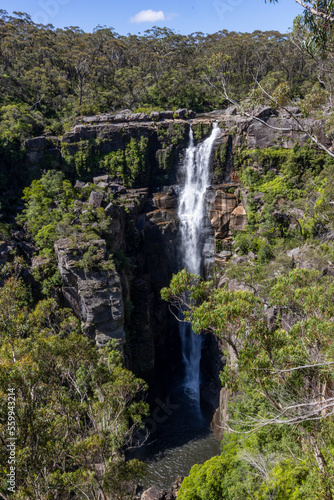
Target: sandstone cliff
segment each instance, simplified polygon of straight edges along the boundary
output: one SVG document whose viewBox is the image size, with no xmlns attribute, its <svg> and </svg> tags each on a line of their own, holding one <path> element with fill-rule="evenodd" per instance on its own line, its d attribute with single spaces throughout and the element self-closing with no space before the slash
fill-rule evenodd
<svg viewBox="0 0 334 500">
<path fill-rule="evenodd" d="M 40 172 L 48 168 L 62 169 L 79 190 L 93 182 L 97 188 L 90 195 L 89 203 L 108 212 L 112 220 L 109 229 L 110 238 L 96 242 L 102 253 L 101 263 L 108 261 L 108 255 L 115 255 L 119 262 L 114 269 L 85 271 L 78 266 L 82 249 L 75 248 L 68 240 L 59 240 L 55 245 L 59 269 L 63 279 L 63 293 L 67 302 L 81 319 L 85 332 L 95 338 L 100 346 L 112 337 L 125 344 L 125 360 L 136 373 L 151 381 L 159 381 L 159 390 L 167 389 L 169 373 L 180 363 L 179 344 L 177 329 L 165 303 L 160 300 L 160 289 L 168 285 L 172 274 L 178 270 L 178 216 L 178 183 L 182 181 L 178 167 L 182 163 L 191 124 L 196 142 L 209 136 L 213 121 L 219 121 L 221 133 L 216 142 L 212 161 L 211 186 L 207 193 L 207 217 L 204 250 L 207 274 L 211 273 L 215 265 L 223 269 L 231 254 L 231 236 L 234 231 L 242 230 L 246 223 L 247 193 L 240 189 L 235 166 L 241 160 L 240 151 L 275 147 L 292 148 L 295 143 L 306 144 L 309 136 L 297 130 L 296 124 L 287 113 L 279 114 L 267 107 L 254 113 L 255 119 L 238 115 L 235 108 L 198 116 L 186 111 L 140 114 L 126 113 L 79 118 L 77 124 L 61 138 L 43 137 L 26 140 L 26 163 L 32 176 L 39 176 Z M 203 345 L 204 385 L 202 396 L 212 409 L 220 407 L 215 419 L 217 426 L 224 413 L 226 394 L 218 394 L 219 383 L 218 374 L 224 364 L 218 347 L 214 340 L 208 338 Z M 323 136 L 323 121 L 299 117 L 301 124 L 312 132 L 318 132 L 323 143 L 331 148 L 331 140 Z M 259 165 L 253 164 L 252 169 L 257 170 Z"/>
</svg>

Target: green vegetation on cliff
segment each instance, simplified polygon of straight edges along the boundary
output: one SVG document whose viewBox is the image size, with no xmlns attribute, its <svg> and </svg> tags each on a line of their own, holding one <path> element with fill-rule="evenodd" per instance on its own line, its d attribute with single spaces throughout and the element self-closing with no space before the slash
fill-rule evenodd
<svg viewBox="0 0 334 500">
<path fill-rule="evenodd" d="M 123 446 L 131 439 L 132 432 L 147 412 L 147 405 L 141 401 L 140 395 L 146 388 L 144 382 L 122 367 L 121 355 L 111 344 L 103 350 L 97 350 L 95 344 L 82 334 L 79 322 L 69 310 L 60 308 L 53 299 L 42 300 L 33 308 L 29 291 L 20 276 L 23 264 L 17 259 L 13 264 L 5 267 L 2 274 L 3 282 L 0 291 L 0 434 L 5 443 L 10 436 L 7 426 L 8 401 L 14 401 L 16 489 L 10 498 L 50 498 L 51 490 L 53 498 L 93 498 L 100 495 L 109 495 L 120 500 L 132 498 L 127 481 L 141 474 L 143 465 L 136 461 L 125 463 L 122 457 Z M 7 447 L 2 445 L 0 453 L 1 468 L 0 477 L 0 492 L 8 495 L 10 466 Z"/>
<path fill-rule="evenodd" d="M 226 361 L 221 377 L 222 388 L 228 401 L 221 455 L 191 469 L 190 475 L 183 482 L 178 497 L 182 500 L 231 499 L 331 500 L 334 496 L 334 441 L 333 437 L 334 329 L 334 265 L 333 158 L 307 144 L 290 150 L 277 147 L 251 150 L 247 148 L 236 150 L 234 158 L 241 184 L 243 202 L 247 204 L 247 226 L 233 235 L 234 256 L 224 269 L 219 289 L 184 270 L 173 277 L 169 287 L 162 290 L 162 297 L 178 309 L 182 309 L 196 332 L 211 333 L 218 336 Z"/>
<path fill-rule="evenodd" d="M 84 327 L 70 310 L 62 308 L 62 279 L 56 265 L 54 242 L 65 237 L 73 248 L 70 263 L 84 275 L 94 272 L 108 278 L 115 266 L 122 269 L 126 322 L 131 325 L 132 335 L 141 336 L 147 327 L 148 315 L 133 321 L 130 287 L 133 258 L 139 247 L 134 221 L 127 217 L 140 198 L 117 197 L 123 207 L 118 213 L 112 190 L 104 193 L 104 208 L 89 198 L 93 190 L 98 199 L 104 188 L 88 183 L 101 169 L 129 188 L 153 184 L 148 167 L 150 137 L 121 133 L 117 151 L 101 137 L 87 139 L 79 134 L 60 143 L 59 136 L 70 129 L 78 116 L 114 112 L 127 108 L 140 113 L 187 107 L 201 113 L 228 106 L 224 88 L 247 110 L 269 104 L 272 108 L 294 104 L 302 117 L 317 113 L 326 134 L 333 130 L 332 104 L 333 94 L 331 30 L 326 23 L 321 37 L 322 25 L 307 17 L 296 19 L 292 38 L 277 32 L 231 33 L 225 30 L 208 36 L 198 32 L 185 37 L 166 28 L 152 28 L 143 34 L 122 36 L 103 26 L 88 34 L 75 27 L 60 29 L 35 24 L 27 14 L 0 12 L 0 205 L 8 218 L 0 226 L 0 240 L 9 243 L 18 193 L 24 188 L 15 241 L 32 268 L 16 256 L 14 247 L 6 253 L 0 276 L 0 435 L 3 445 L 8 437 L 8 391 L 15 391 L 17 481 L 12 499 L 133 498 L 130 481 L 140 476 L 143 466 L 136 461 L 124 462 L 124 450 L 148 409 L 141 396 L 147 385 L 123 367 L 121 356 L 113 343 L 100 350 L 82 332 Z M 179 500 L 258 499 L 332 500 L 334 479 L 333 400 L 334 193 L 333 158 L 307 145 L 289 150 L 279 147 L 249 150 L 242 138 L 240 149 L 232 148 L 232 142 L 221 143 L 215 152 L 216 178 L 233 159 L 241 182 L 240 196 L 246 201 L 248 222 L 245 230 L 233 235 L 235 256 L 225 269 L 224 286 L 218 289 L 182 270 L 162 293 L 165 299 L 188 307 L 187 316 L 196 331 L 215 333 L 224 349 L 227 363 L 220 380 L 229 401 L 222 455 L 194 468 L 182 484 Z M 154 180 L 162 185 L 174 166 L 179 145 L 187 134 L 185 121 L 159 122 L 152 116 L 160 149 L 156 150 Z M 50 151 L 28 172 L 23 141 L 41 134 L 52 137 L 61 161 L 56 162 Z M 8 448 L 1 446 L 0 496 L 8 493 Z M 112 253 L 112 239 L 123 224 L 127 250 Z M 200 123 L 194 126 L 195 141 L 207 136 L 212 125 Z M 80 190 L 73 187 L 69 178 L 88 181 Z M 110 212 L 125 218 L 114 221 L 105 206 L 111 202 Z M 143 295 L 142 282 L 137 280 L 137 294 Z M 232 282 L 243 289 L 234 291 Z M 254 86 L 254 74 L 261 87 Z"/>
<path fill-rule="evenodd" d="M 242 498 L 319 499 L 331 499 L 333 494 L 334 467 L 333 458 L 334 449 L 333 430 L 334 329 L 333 316 L 334 279 L 321 270 L 297 268 L 292 270 L 278 263 L 269 270 L 257 263 L 260 279 L 247 279 L 247 285 L 257 291 L 231 291 L 227 288 L 213 289 L 212 284 L 199 281 L 184 270 L 173 278 L 169 289 L 163 289 L 162 296 L 178 307 L 187 304 L 186 318 L 192 323 L 195 332 L 211 332 L 218 336 L 223 347 L 227 363 L 221 375 L 222 386 L 230 398 L 221 457 L 214 458 L 202 466 L 194 466 L 189 476 L 182 485 L 178 498 L 183 500 L 198 499 Z M 333 256 L 333 243 L 326 255 Z M 243 281 L 242 270 L 239 279 Z"/>
<path fill-rule="evenodd" d="M 81 238 L 86 241 L 97 239 L 103 236 L 107 237 L 107 231 L 110 220 L 107 214 L 103 208 L 96 208 L 92 205 L 86 204 L 85 210 L 81 210 L 83 203 L 88 200 L 90 192 L 97 189 L 93 184 L 81 192 L 75 189 L 68 180 L 64 179 L 64 175 L 60 172 L 50 170 L 38 180 L 33 181 L 30 187 L 25 188 L 23 197 L 26 207 L 17 220 L 22 224 L 26 223 L 27 230 L 45 256 L 53 254 L 54 242 L 58 239 L 68 237 Z"/>
</svg>

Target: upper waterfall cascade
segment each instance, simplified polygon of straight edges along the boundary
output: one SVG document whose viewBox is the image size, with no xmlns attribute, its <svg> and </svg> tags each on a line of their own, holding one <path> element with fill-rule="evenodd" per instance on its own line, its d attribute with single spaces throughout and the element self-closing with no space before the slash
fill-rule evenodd
<svg viewBox="0 0 334 500">
<path fill-rule="evenodd" d="M 220 132 L 218 123 L 214 123 L 211 135 L 202 143 L 195 146 L 192 128 L 190 127 L 189 145 L 187 149 L 183 168 L 185 176 L 184 185 L 180 193 L 178 213 L 180 225 L 182 264 L 189 272 L 199 275 L 201 271 L 203 242 L 203 225 L 205 217 L 205 195 L 210 183 L 210 161 L 214 143 Z M 185 373 L 184 386 L 186 393 L 192 397 L 199 405 L 200 395 L 200 365 L 202 337 L 194 334 L 189 323 L 180 323 L 180 332 Z"/>
<path fill-rule="evenodd" d="M 186 151 L 184 166 L 185 182 L 180 195 L 178 214 L 180 222 L 181 242 L 181 249 L 183 257 L 183 264 L 189 272 L 196 274 L 201 274 L 202 251 L 203 241 L 202 242 L 203 222 L 205 214 L 205 193 L 210 184 L 210 160 L 214 143 L 220 132 L 218 125 L 215 121 L 210 137 L 200 144 L 195 147 L 192 127 L 190 131 L 189 145 Z"/>
</svg>

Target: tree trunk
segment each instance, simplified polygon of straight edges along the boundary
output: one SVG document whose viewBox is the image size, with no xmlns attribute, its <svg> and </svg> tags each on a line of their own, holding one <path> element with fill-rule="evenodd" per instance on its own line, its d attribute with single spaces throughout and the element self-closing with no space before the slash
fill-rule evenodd
<svg viewBox="0 0 334 500">
<path fill-rule="evenodd" d="M 330 483 L 327 472 L 327 464 L 325 459 L 319 447 L 315 437 L 311 434 L 309 434 L 310 441 L 313 451 L 314 456 L 322 476 L 325 492 L 324 500 L 333 500 L 333 495 L 332 495 Z"/>
</svg>

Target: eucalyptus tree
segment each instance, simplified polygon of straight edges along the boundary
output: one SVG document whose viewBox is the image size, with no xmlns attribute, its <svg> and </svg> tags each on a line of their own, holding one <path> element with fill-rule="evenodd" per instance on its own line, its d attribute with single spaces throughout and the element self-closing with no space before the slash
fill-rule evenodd
<svg viewBox="0 0 334 500">
<path fill-rule="evenodd" d="M 3 466 L 0 473 L 0 498 L 44 500 L 49 498 L 103 500 L 133 498 L 128 483 L 143 471 L 143 465 L 136 461 L 124 462 L 122 450 L 129 444 L 133 432 L 147 412 L 147 406 L 140 397 L 146 387 L 145 383 L 123 367 L 120 353 L 113 344 L 99 351 L 93 342 L 81 333 L 79 323 L 70 310 L 61 309 L 53 299 L 42 300 L 34 308 L 23 280 L 15 272 L 15 267 L 9 271 L 4 268 L 4 281 L 0 291 L 0 439 L 1 443 L 0 460 Z M 7 421 L 7 406 L 8 394 L 15 394 L 15 463 L 17 472 L 15 493 L 9 494 L 8 474 L 10 470 Z"/>
<path fill-rule="evenodd" d="M 230 291 L 226 289 L 212 289 L 212 284 L 204 282 L 184 270 L 173 278 L 168 289 L 162 289 L 162 297 L 176 307 L 185 310 L 185 319 L 191 322 L 195 332 L 211 332 L 219 338 L 223 346 L 227 362 L 221 376 L 222 386 L 232 394 L 243 394 L 249 406 L 237 421 L 230 416 L 225 425 L 228 431 L 252 434 L 265 426 L 291 426 L 291 438 L 297 428 L 306 448 L 311 452 L 317 465 L 325 492 L 324 499 L 333 499 L 333 460 L 331 454 L 327 454 L 326 446 L 333 446 L 328 430 L 333 423 L 334 409 L 334 390 L 333 386 L 334 370 L 334 309 L 333 304 L 334 280 L 315 270 L 303 269 L 294 269 L 286 275 L 273 279 L 267 298 L 266 306 L 254 293 L 247 291 Z M 269 306 L 278 313 L 274 325 L 268 322 L 265 311 Z M 265 406 L 261 413 L 251 411 L 254 399 L 262 400 Z"/>
</svg>

